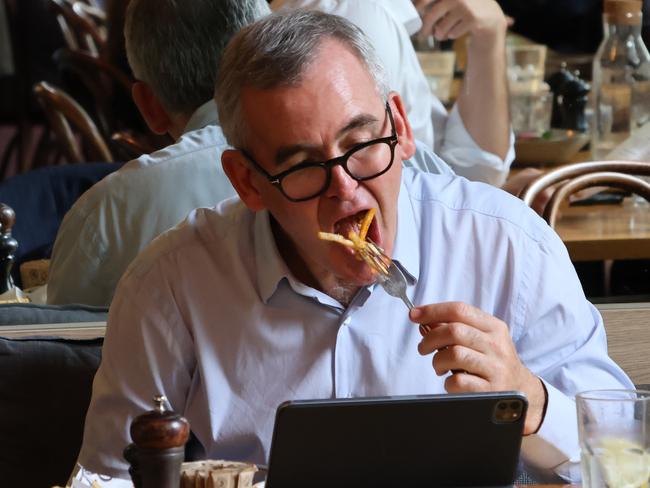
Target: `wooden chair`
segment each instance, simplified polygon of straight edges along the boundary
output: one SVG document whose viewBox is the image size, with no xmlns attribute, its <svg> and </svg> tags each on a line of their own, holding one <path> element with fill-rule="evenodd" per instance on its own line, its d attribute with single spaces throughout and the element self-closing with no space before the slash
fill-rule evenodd
<svg viewBox="0 0 650 488">
<path fill-rule="evenodd" d="M 34 92 L 40 105 L 44 111 L 50 127 L 55 136 L 58 147 L 68 162 L 75 163 L 90 161 L 114 161 L 113 156 L 96 125 L 81 106 L 73 99 L 63 91 L 45 82 L 35 84 Z"/>
<path fill-rule="evenodd" d="M 78 7 L 74 10 L 74 2 L 65 0 L 50 0 L 51 9 L 56 15 L 60 27 L 67 46 L 71 49 L 79 49 L 84 50 L 97 57 L 106 43 L 106 33 L 92 19 L 86 8 L 82 7 Z M 80 14 L 83 10 L 84 14 Z"/>
<path fill-rule="evenodd" d="M 650 202 L 650 184 L 637 176 L 650 176 L 650 162 L 620 161 L 597 161 L 595 162 L 576 163 L 553 169 L 541 175 L 524 188 L 519 196 L 529 206 L 541 192 L 550 187 L 558 185 L 544 209 L 543 216 L 550 226 L 554 227 L 558 216 L 560 205 L 567 197 L 583 189 L 594 187 L 613 187 L 638 194 Z"/>
<path fill-rule="evenodd" d="M 94 25 L 99 35 L 103 42 L 102 45 L 106 42 L 107 36 L 107 29 L 106 25 L 107 21 L 106 13 L 102 8 L 80 1 L 75 1 L 72 5 L 72 9 L 78 16 L 83 18 Z"/>
<path fill-rule="evenodd" d="M 646 389 L 650 383 L 650 339 L 650 303 L 629 303 L 625 304 L 603 304 L 597 305 L 603 318 L 607 335 L 608 349 L 609 354 L 628 375 L 636 385 L 646 385 Z"/>
<path fill-rule="evenodd" d="M 130 121 L 120 120 L 119 113 L 113 105 L 115 90 L 119 91 L 120 100 L 131 100 L 131 88 L 133 84 L 133 80 L 119 69 L 108 62 L 83 51 L 66 49 L 58 49 L 54 55 L 54 59 L 61 73 L 67 76 L 72 75 L 73 79 L 78 81 L 81 86 L 75 85 L 76 89 L 80 88 L 86 92 L 86 108 L 97 122 L 105 139 L 108 140 L 114 132 L 130 127 Z M 135 106 L 132 111 L 137 113 Z"/>
<path fill-rule="evenodd" d="M 112 134 L 111 139 L 114 142 L 113 149 L 118 155 L 118 159 L 129 160 L 137 158 L 144 154 L 149 154 L 153 152 L 157 149 L 152 143 L 151 141 L 140 135 L 138 135 L 128 131 L 118 131 Z"/>
</svg>

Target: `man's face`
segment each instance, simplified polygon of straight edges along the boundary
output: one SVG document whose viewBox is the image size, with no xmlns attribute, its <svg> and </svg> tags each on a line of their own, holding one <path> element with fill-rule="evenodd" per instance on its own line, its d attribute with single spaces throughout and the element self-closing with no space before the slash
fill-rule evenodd
<svg viewBox="0 0 650 488">
<path fill-rule="evenodd" d="M 341 156 L 354 146 L 370 140 L 391 135 L 391 126 L 383 100 L 377 93 L 374 82 L 361 62 L 341 44 L 331 39 L 322 44 L 315 61 L 306 72 L 300 85 L 296 87 L 281 87 L 268 90 L 243 89 L 242 108 L 250 129 L 248 153 L 269 173 L 275 175 L 305 161 L 318 162 Z M 347 248 L 338 244 L 320 240 L 317 235 L 319 231 L 347 234 L 354 222 L 371 207 L 378 210 L 368 235 L 391 256 L 397 229 L 397 201 L 400 184 L 402 160 L 410 157 L 414 149 L 412 137 L 398 95 L 391 95 L 390 102 L 399 139 L 392 167 L 384 175 L 361 183 L 350 177 L 340 165 L 333 168 L 330 187 L 321 195 L 303 202 L 291 202 L 262 175 L 253 169 L 248 172 L 250 185 L 254 190 L 256 202 L 251 208 L 267 208 L 277 223 L 276 240 L 285 260 L 296 277 L 308 276 L 317 282 L 312 284 L 327 292 L 332 286 L 343 285 L 361 286 L 374 281 L 374 273 Z"/>
</svg>

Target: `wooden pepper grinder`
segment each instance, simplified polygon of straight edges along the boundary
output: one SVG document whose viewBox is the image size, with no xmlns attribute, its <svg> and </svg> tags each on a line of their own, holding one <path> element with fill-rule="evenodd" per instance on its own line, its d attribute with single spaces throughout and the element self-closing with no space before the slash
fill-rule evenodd
<svg viewBox="0 0 650 488">
<path fill-rule="evenodd" d="M 166 397 L 159 395 L 154 397 L 155 408 L 151 411 L 136 417 L 130 426 L 130 432 L 133 443 L 124 450 L 124 456 L 131 466 L 129 470 L 135 488 L 178 488 L 180 483 L 180 473 L 181 465 L 184 460 L 184 446 L 188 439 L 190 429 L 188 421 L 177 413 L 165 409 Z"/>
<path fill-rule="evenodd" d="M 11 274 L 12 269 L 15 259 L 15 253 L 18 247 L 16 239 L 12 237 L 12 229 L 16 221 L 15 213 L 12 208 L 4 204 L 0 204 L 0 294 L 11 290 L 14 286 L 13 280 Z"/>
</svg>

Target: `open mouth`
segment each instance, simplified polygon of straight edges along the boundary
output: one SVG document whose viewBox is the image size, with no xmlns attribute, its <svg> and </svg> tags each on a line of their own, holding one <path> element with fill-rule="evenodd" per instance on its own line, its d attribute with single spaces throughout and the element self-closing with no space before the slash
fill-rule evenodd
<svg viewBox="0 0 650 488">
<path fill-rule="evenodd" d="M 361 232 L 362 222 L 368 213 L 368 209 L 364 209 L 357 213 L 344 218 L 336 222 L 334 226 L 334 232 L 347 238 L 352 233 L 359 235 Z M 368 229 L 366 238 L 374 242 L 379 245 L 381 245 L 379 231 L 377 224 L 377 219 L 373 218 Z"/>
<path fill-rule="evenodd" d="M 387 276 L 390 264 L 390 260 L 379 246 L 379 232 L 377 224 L 373 224 L 376 212 L 376 208 L 372 208 L 365 212 L 362 211 L 337 221 L 334 226 L 336 233 L 318 232 L 319 239 L 335 242 L 346 248 L 346 252 L 350 253 L 355 256 L 358 260 L 363 261 L 374 272 Z M 371 236 L 374 235 L 375 241 Z"/>
</svg>

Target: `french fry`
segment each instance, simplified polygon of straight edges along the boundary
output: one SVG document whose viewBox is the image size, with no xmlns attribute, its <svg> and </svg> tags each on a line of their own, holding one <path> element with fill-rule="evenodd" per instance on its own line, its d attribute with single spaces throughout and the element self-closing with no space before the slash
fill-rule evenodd
<svg viewBox="0 0 650 488">
<path fill-rule="evenodd" d="M 370 208 L 360 223 L 360 229 L 359 233 L 352 230 L 348 233 L 347 240 L 343 235 L 323 232 L 318 232 L 318 237 L 323 240 L 332 241 L 353 249 L 357 258 L 364 261 L 367 265 L 377 273 L 388 274 L 388 267 L 390 263 L 386 263 L 382 251 L 373 243 L 366 240 L 368 231 L 376 212 L 376 208 Z"/>
<path fill-rule="evenodd" d="M 353 248 L 355 247 L 353 241 L 346 239 L 344 236 L 337 234 L 323 232 L 319 232 L 318 235 L 319 239 L 324 240 L 336 242 L 345 246 Z"/>
<path fill-rule="evenodd" d="M 366 214 L 361 224 L 361 229 L 359 233 L 359 237 L 361 241 L 365 241 L 368 230 L 376 212 L 376 208 L 370 208 Z"/>
</svg>

